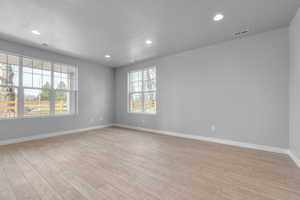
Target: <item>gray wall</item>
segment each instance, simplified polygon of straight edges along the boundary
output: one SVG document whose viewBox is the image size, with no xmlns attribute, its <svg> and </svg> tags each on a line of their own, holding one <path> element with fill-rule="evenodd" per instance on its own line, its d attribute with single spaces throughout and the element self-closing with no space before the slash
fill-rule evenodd
<svg viewBox="0 0 300 200">
<path fill-rule="evenodd" d="M 0 140 L 50 133 L 60 131 L 84 128 L 94 126 L 96 126 L 113 123 L 113 88 L 114 90 L 113 69 L 105 67 L 82 60 L 60 55 L 46 51 L 41 50 L 1 40 L 0 41 L 0 49 L 2 50 L 53 61 L 71 64 L 75 64 L 79 66 L 79 115 L 75 116 L 65 116 L 42 118 L 15 119 L 13 120 L 0 120 Z"/>
<path fill-rule="evenodd" d="M 290 28 L 290 149 L 300 160 L 300 10 L 297 14 L 291 23 Z"/>
<path fill-rule="evenodd" d="M 115 118 L 116 123 L 127 125 L 198 135 L 271 146 L 287 148 L 289 143 L 288 129 L 289 125 L 288 116 L 288 67 L 289 63 L 288 46 L 288 29 L 285 28 L 223 43 L 178 54 L 148 61 L 129 66 L 116 69 L 115 74 L 115 98 L 116 103 Z M 131 70 L 156 64 L 158 71 L 158 115 L 128 114 L 127 109 L 127 90 L 126 73 Z M 216 124 L 216 132 L 212 133 L 210 128 L 212 124 Z"/>
</svg>

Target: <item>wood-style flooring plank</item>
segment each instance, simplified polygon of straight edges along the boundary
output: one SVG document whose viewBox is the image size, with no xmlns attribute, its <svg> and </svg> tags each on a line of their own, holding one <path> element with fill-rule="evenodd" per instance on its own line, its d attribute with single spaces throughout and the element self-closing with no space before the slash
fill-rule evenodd
<svg viewBox="0 0 300 200">
<path fill-rule="evenodd" d="M 21 170 L 15 161 L 10 155 L 9 151 L 7 150 L 3 150 L 1 147 L 0 154 L 0 164 L 2 167 L 14 192 L 15 196 L 17 200 L 41 200 L 40 196 L 39 196 L 30 183 L 26 178 Z"/>
<path fill-rule="evenodd" d="M 19 199 L 88 200 L 204 200 L 285 200 L 300 200 L 300 171 L 289 157 L 285 155 L 206 142 L 161 135 L 145 132 L 112 127 L 70 135 L 56 137 L 0 147 L 0 199 Z"/>
</svg>

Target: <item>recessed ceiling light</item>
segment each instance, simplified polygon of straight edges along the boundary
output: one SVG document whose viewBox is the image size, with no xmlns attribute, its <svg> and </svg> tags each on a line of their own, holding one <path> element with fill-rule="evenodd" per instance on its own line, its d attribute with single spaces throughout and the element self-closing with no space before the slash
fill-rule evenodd
<svg viewBox="0 0 300 200">
<path fill-rule="evenodd" d="M 149 45 L 153 43 L 152 41 L 148 39 L 148 40 L 145 41 L 146 44 Z"/>
<path fill-rule="evenodd" d="M 107 54 L 106 53 L 105 58 L 111 58 L 111 55 Z"/>
<path fill-rule="evenodd" d="M 41 34 L 38 30 L 32 30 L 32 34 L 38 35 L 42 35 Z"/>
<path fill-rule="evenodd" d="M 220 13 L 218 14 L 216 14 L 213 19 L 215 20 L 213 21 L 220 21 L 224 19 L 224 15 Z"/>
</svg>

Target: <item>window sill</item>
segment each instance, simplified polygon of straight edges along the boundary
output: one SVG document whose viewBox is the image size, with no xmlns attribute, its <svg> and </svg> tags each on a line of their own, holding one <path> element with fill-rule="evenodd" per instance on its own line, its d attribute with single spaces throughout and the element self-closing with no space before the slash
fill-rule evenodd
<svg viewBox="0 0 300 200">
<path fill-rule="evenodd" d="M 154 116 L 158 114 L 156 113 L 152 113 L 138 112 L 128 112 L 128 114 L 136 114 L 147 115 Z"/>
</svg>

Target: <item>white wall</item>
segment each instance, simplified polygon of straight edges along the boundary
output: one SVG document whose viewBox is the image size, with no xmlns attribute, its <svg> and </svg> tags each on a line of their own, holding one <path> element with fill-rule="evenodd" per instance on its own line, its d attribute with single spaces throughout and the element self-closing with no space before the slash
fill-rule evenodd
<svg viewBox="0 0 300 200">
<path fill-rule="evenodd" d="M 0 50 L 7 51 L 34 57 L 52 61 L 60 62 L 68 64 L 76 64 L 79 68 L 79 115 L 75 116 L 66 116 L 42 118 L 37 118 L 6 120 L 0 120 L 0 140 L 4 140 L 21 137 L 37 135 L 68 130 L 85 128 L 93 126 L 98 126 L 113 123 L 113 91 L 114 87 L 113 72 L 111 68 L 101 66 L 86 61 L 41 50 L 6 41 L 0 40 Z M 100 120 L 102 116 L 103 120 Z"/>
<path fill-rule="evenodd" d="M 288 118 L 288 67 L 289 63 L 288 46 L 288 29 L 281 29 L 261 34 L 190 51 L 179 54 L 147 61 L 130 66 L 115 69 L 116 98 L 115 119 L 116 123 L 133 126 L 177 132 L 188 134 L 220 138 L 243 142 L 287 148 L 289 143 L 288 129 L 289 123 Z M 127 89 L 126 74 L 129 70 L 156 65 L 158 70 L 158 115 L 128 114 L 127 109 Z M 216 132 L 212 133 L 210 129 L 211 124 L 216 124 Z"/>
<path fill-rule="evenodd" d="M 291 23 L 290 28 L 290 149 L 300 160 L 300 9 L 297 14 Z"/>
<path fill-rule="evenodd" d="M 289 143 L 288 138 L 288 66 L 289 62 L 288 49 L 288 29 L 280 29 L 238 40 L 231 41 L 170 56 L 147 61 L 130 66 L 116 69 L 114 73 L 112 69 L 82 60 L 49 52 L 5 41 L 0 40 L 0 49 L 25 55 L 53 61 L 79 65 L 79 116 L 8 120 L 0 120 L 0 140 L 50 133 L 60 131 L 83 128 L 114 123 L 178 132 L 189 134 L 221 138 L 244 142 L 287 148 Z M 148 115 L 131 114 L 127 113 L 127 89 L 126 74 L 129 70 L 152 65 L 156 65 L 158 69 L 158 104 L 158 114 L 154 116 Z M 300 51 L 299 45 L 292 45 L 300 42 L 298 31 L 300 26 L 299 13 L 291 25 L 291 49 L 292 53 L 291 58 L 295 63 L 299 61 L 296 50 Z M 299 137 L 291 131 L 291 143 L 295 152 L 299 152 Z M 290 99 L 293 103 L 290 110 L 295 110 L 299 101 Z M 215 133 L 210 132 L 210 124 L 215 124 L 217 129 Z M 291 130 L 299 128 L 296 120 L 291 125 Z M 298 119 L 300 112 L 294 112 L 291 116 L 298 114 L 294 119 Z M 295 76 L 300 70 L 295 67 Z M 300 85 L 291 81 L 291 85 Z"/>
</svg>

